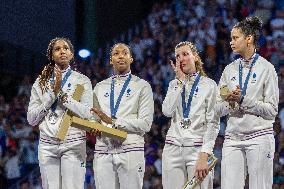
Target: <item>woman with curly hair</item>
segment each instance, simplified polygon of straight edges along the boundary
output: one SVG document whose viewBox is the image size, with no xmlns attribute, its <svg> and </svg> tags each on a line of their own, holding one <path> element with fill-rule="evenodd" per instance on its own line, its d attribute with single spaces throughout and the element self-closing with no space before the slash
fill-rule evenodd
<svg viewBox="0 0 284 189">
<path fill-rule="evenodd" d="M 33 85 L 27 114 L 27 118 L 30 125 L 35 126 L 39 125 L 40 135 L 39 150 L 38 150 L 40 170 L 44 189 L 80 189 L 84 188 L 85 172 L 86 146 L 86 139 L 85 132 L 74 127 L 69 128 L 64 141 L 55 138 L 65 110 L 69 110 L 79 117 L 88 119 L 92 116 L 90 109 L 93 104 L 92 86 L 89 78 L 82 74 L 71 69 L 70 65 L 74 60 L 74 50 L 73 46 L 69 40 L 65 38 L 55 38 L 50 41 L 47 51 L 47 55 L 49 63 L 43 70 Z M 74 100 L 72 96 L 76 88 L 77 83 L 83 85 L 84 89 L 83 93 L 79 102 Z"/>
</svg>

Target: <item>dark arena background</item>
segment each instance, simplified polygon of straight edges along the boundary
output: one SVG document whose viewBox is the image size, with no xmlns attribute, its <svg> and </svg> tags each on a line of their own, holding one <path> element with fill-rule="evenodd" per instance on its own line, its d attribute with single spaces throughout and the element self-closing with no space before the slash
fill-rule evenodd
<svg viewBox="0 0 284 189">
<path fill-rule="evenodd" d="M 111 74 L 111 67 L 109 63 L 109 57 L 110 47 L 117 42 L 124 42 L 132 48 L 135 61 L 131 68 L 134 74 L 148 81 L 151 85 L 153 90 L 155 103 L 155 113 L 151 131 L 145 134 L 145 149 L 146 169 L 144 177 L 144 189 L 162 189 L 161 166 L 162 151 L 167 131 L 170 125 L 169 119 L 162 115 L 161 105 L 165 96 L 169 82 L 175 77 L 168 60 L 174 58 L 174 46 L 181 41 L 192 41 L 197 47 L 209 77 L 218 83 L 223 70 L 234 58 L 229 44 L 230 40 L 230 32 L 235 23 L 248 16 L 257 15 L 263 20 L 264 27 L 259 42 L 258 52 L 274 65 L 278 74 L 280 94 L 279 112 L 274 124 L 274 134 L 276 142 L 274 160 L 274 189 L 284 188 L 284 21 L 284 0 L 191 0 L 96 0 L 64 0 L 60 1 L 52 0 L 30 0 L 26 1 L 8 0 L 1 0 L 0 5 L 0 146 L 0 189 L 41 189 L 41 180 L 38 163 L 37 150 L 39 135 L 38 127 L 31 127 L 27 122 L 26 116 L 32 84 L 48 61 L 45 55 L 49 41 L 55 37 L 68 37 L 74 45 L 77 69 L 91 79 L 93 87 Z M 85 189 L 95 189 L 95 181 L 93 176 L 92 163 L 95 139 L 92 135 L 88 135 L 87 148 L 87 159 Z M 222 147 L 226 125 L 226 118 L 222 116 L 220 124 L 220 130 L 213 153 L 221 160 Z M 215 167 L 214 188 L 220 188 L 221 176 L 220 160 Z"/>
</svg>

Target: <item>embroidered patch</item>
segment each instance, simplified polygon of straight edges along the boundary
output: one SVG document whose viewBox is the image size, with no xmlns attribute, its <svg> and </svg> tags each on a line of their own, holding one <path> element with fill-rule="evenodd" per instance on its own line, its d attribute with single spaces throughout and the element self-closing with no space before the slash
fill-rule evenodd
<svg viewBox="0 0 284 189">
<path fill-rule="evenodd" d="M 107 97 L 109 96 L 109 93 L 107 91 L 104 96 Z"/>
<path fill-rule="evenodd" d="M 126 97 L 129 97 L 130 95 L 131 89 L 130 88 L 125 92 L 127 92 Z"/>
</svg>

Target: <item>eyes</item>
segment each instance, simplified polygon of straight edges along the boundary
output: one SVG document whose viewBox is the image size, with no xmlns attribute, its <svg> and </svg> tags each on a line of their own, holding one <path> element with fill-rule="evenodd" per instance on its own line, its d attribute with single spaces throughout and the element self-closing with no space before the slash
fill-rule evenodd
<svg viewBox="0 0 284 189">
<path fill-rule="evenodd" d="M 180 59 L 181 54 L 183 56 L 188 56 L 190 54 L 187 52 L 183 52 L 181 53 L 176 55 L 177 60 L 179 57 Z"/>
<path fill-rule="evenodd" d="M 67 46 L 59 47 L 61 46 L 56 46 L 56 48 L 55 46 L 53 50 L 56 52 L 60 51 L 61 49 L 61 48 L 66 51 L 71 49 Z"/>
<path fill-rule="evenodd" d="M 111 54 L 114 56 L 118 56 L 120 53 L 117 51 L 116 51 Z M 129 54 L 127 53 L 129 52 L 125 51 L 120 52 L 125 56 Z"/>
</svg>

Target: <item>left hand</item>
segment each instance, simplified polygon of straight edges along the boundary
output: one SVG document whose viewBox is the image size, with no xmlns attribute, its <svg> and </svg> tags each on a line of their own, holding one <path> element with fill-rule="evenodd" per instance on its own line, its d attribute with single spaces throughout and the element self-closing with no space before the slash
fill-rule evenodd
<svg viewBox="0 0 284 189">
<path fill-rule="evenodd" d="M 196 178 L 200 180 L 201 181 L 207 176 L 208 172 L 208 154 L 204 152 L 200 152 L 199 155 L 199 157 L 196 163 L 195 172 L 195 174 Z"/>
<path fill-rule="evenodd" d="M 102 121 L 108 124 L 112 124 L 113 120 L 112 122 L 112 119 L 103 112 L 100 110 L 96 108 L 91 108 L 90 112 L 91 111 L 95 113 L 99 116 Z"/>
<path fill-rule="evenodd" d="M 229 94 L 227 98 L 227 102 L 228 101 L 232 103 L 233 102 L 237 102 L 238 104 L 241 100 L 242 95 L 241 92 L 242 92 L 239 85 L 238 85 L 235 90 L 234 90 L 230 93 Z"/>
</svg>

